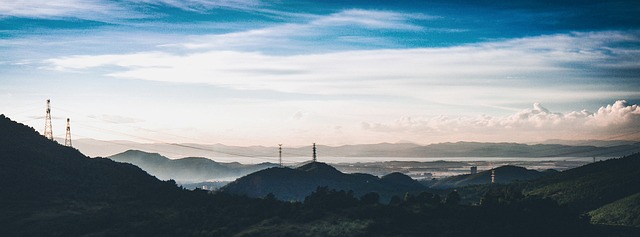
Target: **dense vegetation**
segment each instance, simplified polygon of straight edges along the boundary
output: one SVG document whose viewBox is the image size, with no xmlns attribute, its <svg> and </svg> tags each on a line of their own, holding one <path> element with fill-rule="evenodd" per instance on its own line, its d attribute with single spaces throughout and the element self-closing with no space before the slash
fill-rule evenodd
<svg viewBox="0 0 640 237">
<path fill-rule="evenodd" d="M 605 224 L 610 224 L 619 225 L 640 227 L 640 192 L 635 194 L 627 197 L 606 205 L 588 213 L 592 218 L 592 223 Z"/>
<path fill-rule="evenodd" d="M 622 158 L 601 161 L 545 177 L 528 184 L 527 190 L 527 194 L 532 195 L 536 195 L 553 198 L 561 204 L 565 204 L 577 210 L 584 211 L 590 211 L 612 202 L 640 192 L 640 158 L 640 153 Z"/>
<path fill-rule="evenodd" d="M 534 170 L 530 170 L 522 167 L 508 165 L 495 168 L 496 177 L 495 182 L 502 184 L 511 183 L 516 181 L 520 181 L 536 179 L 547 175 L 557 173 L 551 170 L 542 172 Z M 440 179 L 430 184 L 429 187 L 442 189 L 451 188 L 456 188 L 471 185 L 486 184 L 490 184 L 492 171 L 491 170 L 487 170 L 474 174 L 469 174 L 453 176 Z"/>
<path fill-rule="evenodd" d="M 261 198 L 251 198 L 229 194 L 224 192 L 210 193 L 201 190 L 189 191 L 178 188 L 173 181 L 160 181 L 133 165 L 114 162 L 108 159 L 86 157 L 74 149 L 62 146 L 41 136 L 34 130 L 0 116 L 0 224 L 0 232 L 4 236 L 639 236 L 639 229 L 591 225 L 573 209 L 558 205 L 553 199 L 522 195 L 519 189 L 508 186 L 489 187 L 478 206 L 460 205 L 461 195 L 454 191 L 441 195 L 424 192 L 393 197 L 389 203 L 380 203 L 380 195 L 375 193 L 356 195 L 352 192 L 335 190 L 325 187 L 317 188 L 301 202 L 283 202 L 268 194 Z M 390 177 L 397 182 L 399 177 Z"/>
<path fill-rule="evenodd" d="M 319 186 L 327 186 L 334 189 L 343 190 L 352 190 L 356 196 L 360 196 L 370 192 L 376 192 L 380 195 L 382 200 L 387 201 L 394 195 L 402 195 L 407 192 L 412 192 L 425 190 L 426 188 L 418 182 L 403 174 L 399 173 L 392 173 L 380 178 L 369 174 L 356 173 L 354 174 L 346 174 L 339 171 L 333 167 L 327 164 L 319 162 L 311 162 L 294 169 L 286 167 L 276 167 L 263 170 L 256 172 L 238 179 L 222 188 L 225 192 L 253 197 L 263 197 L 270 193 L 280 200 L 293 201 L 301 201 L 310 194 Z"/>
</svg>

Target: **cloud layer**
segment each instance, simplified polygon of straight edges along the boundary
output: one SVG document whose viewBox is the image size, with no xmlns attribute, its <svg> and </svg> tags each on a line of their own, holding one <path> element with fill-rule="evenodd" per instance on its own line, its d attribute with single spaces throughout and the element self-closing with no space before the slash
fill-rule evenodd
<svg viewBox="0 0 640 237">
<path fill-rule="evenodd" d="M 616 92 L 610 92 L 611 80 L 630 80 L 621 72 L 640 70 L 640 51 L 619 45 L 640 43 L 640 36 L 618 32 L 601 32 L 596 33 L 578 33 L 543 36 L 444 48 L 424 48 L 414 49 L 350 51 L 333 53 L 298 55 L 271 55 L 258 52 L 223 51 L 215 50 L 182 54 L 175 54 L 158 51 L 111 55 L 80 55 L 63 57 L 46 60 L 47 67 L 60 71 L 88 71 L 102 68 L 111 77 L 182 83 L 201 83 L 242 90 L 255 89 L 308 94 L 398 96 L 447 103 L 457 100 L 463 101 L 472 100 L 482 103 L 492 104 L 496 101 L 524 102 L 538 101 L 552 94 L 566 100 L 598 99 L 606 95 L 598 89 L 607 90 L 606 97 L 615 96 L 619 98 L 639 96 L 639 92 L 618 87 Z M 541 88 L 537 93 L 521 93 L 520 88 L 532 89 Z M 224 46 L 224 41 L 216 41 Z M 603 77 L 610 81 L 602 82 Z"/>
<path fill-rule="evenodd" d="M 552 112 L 536 102 L 532 108 L 526 109 L 506 117 L 483 116 L 473 117 L 449 117 L 443 116 L 427 118 L 422 117 L 418 118 L 404 117 L 392 123 L 377 123 L 363 122 L 361 127 L 365 130 L 381 133 L 398 135 L 402 134 L 420 140 L 429 140 L 452 141 L 467 140 L 518 141 L 522 142 L 541 141 L 549 139 L 562 139 L 575 140 L 594 139 L 613 140 L 617 139 L 640 140 L 640 106 L 628 104 L 625 100 L 619 100 L 614 103 L 600 108 L 593 113 L 586 110 L 564 113 Z"/>
</svg>

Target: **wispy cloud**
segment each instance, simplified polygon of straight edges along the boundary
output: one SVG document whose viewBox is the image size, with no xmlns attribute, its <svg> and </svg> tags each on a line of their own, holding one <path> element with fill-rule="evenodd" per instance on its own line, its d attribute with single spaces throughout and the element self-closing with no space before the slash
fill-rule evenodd
<svg viewBox="0 0 640 237">
<path fill-rule="evenodd" d="M 135 118 L 122 116 L 120 115 L 115 115 L 103 114 L 101 115 L 89 115 L 88 117 L 90 118 L 99 120 L 105 122 L 117 124 L 121 124 L 136 123 L 143 122 L 146 120 Z"/>
<path fill-rule="evenodd" d="M 114 4 L 109 4 L 103 1 L 97 0 L 71 0 L 49 1 L 33 1 L 7 0 L 0 4 L 0 15 L 22 17 L 44 18 L 73 17 L 88 19 L 94 19 L 97 15 L 101 16 L 110 15 L 111 13 L 124 11 L 125 10 Z"/>
<path fill-rule="evenodd" d="M 429 48 L 398 50 L 370 50 L 320 54 L 278 56 L 255 52 L 221 51 L 216 50 L 187 54 L 173 54 L 162 52 L 145 52 L 130 54 L 106 55 L 83 55 L 55 58 L 46 61 L 50 68 L 57 70 L 89 70 L 100 67 L 113 68 L 107 74 L 114 77 L 185 83 L 203 83 L 238 89 L 260 89 L 313 94 L 354 94 L 399 96 L 439 101 L 443 103 L 458 100 L 473 100 L 479 103 L 493 104 L 483 99 L 498 101 L 535 101 L 550 95 L 560 96 L 564 99 L 579 100 L 603 95 L 591 89 L 606 86 L 598 80 L 604 76 L 617 77 L 617 70 L 638 70 L 640 63 L 640 51 L 625 47 L 626 43 L 638 42 L 640 37 L 617 32 L 600 32 L 553 35 L 444 48 Z M 638 92 L 618 90 L 619 96 L 638 96 Z M 521 93 L 522 88 L 529 90 L 540 88 L 538 93 Z"/>
<path fill-rule="evenodd" d="M 119 1 L 97 0 L 68 0 L 46 1 L 35 1 L 5 0 L 0 6 L 0 16 L 7 16 L 31 18 L 43 18 L 48 19 L 55 18 L 71 18 L 111 22 L 122 19 L 153 18 L 165 14 L 162 12 L 156 12 L 148 6 L 158 6 L 181 9 L 185 11 L 198 12 L 204 13 L 209 10 L 221 8 L 243 11 L 249 11 L 253 9 L 259 9 L 263 4 L 257 0 L 186 0 L 182 1 L 174 0 L 131 0 Z"/>
<path fill-rule="evenodd" d="M 189 11 L 202 11 L 209 10 L 215 8 L 232 8 L 243 9 L 252 8 L 258 6 L 263 5 L 260 0 L 130 0 L 130 2 L 139 3 L 144 3 L 154 5 L 169 6 Z"/>
<path fill-rule="evenodd" d="M 507 140 L 524 142 L 529 141 L 540 141 L 548 139 L 574 139 L 578 137 L 582 139 L 625 139 L 636 140 L 640 139 L 640 106 L 628 104 L 625 100 L 619 100 L 612 104 L 604 106 L 592 113 L 586 110 L 563 113 L 557 112 L 552 112 L 538 103 L 534 104 L 532 108 L 526 109 L 506 117 L 481 116 L 475 117 L 449 117 L 445 116 L 429 117 L 404 117 L 391 123 L 378 123 L 362 122 L 362 129 L 395 136 L 402 134 L 417 140 L 433 140 L 448 141 L 471 140 L 488 140 L 501 141 Z"/>
<path fill-rule="evenodd" d="M 416 13 L 403 13 L 388 11 L 365 10 L 359 9 L 351 9 L 332 14 L 325 17 L 321 17 L 311 22 L 310 25 L 323 26 L 360 26 L 373 29 L 413 30 L 420 30 L 424 28 L 422 26 L 410 23 L 413 20 L 427 20 L 436 19 L 439 17 Z"/>
<path fill-rule="evenodd" d="M 384 36 L 374 37 L 367 37 L 367 30 L 388 31 L 420 31 L 426 29 L 422 26 L 413 22 L 419 20 L 431 20 L 439 17 L 416 13 L 354 9 L 350 9 L 327 15 L 304 15 L 302 23 L 287 23 L 256 29 L 220 34 L 215 34 L 189 37 L 191 41 L 176 45 L 195 50 L 215 49 L 272 52 L 277 51 L 281 53 L 292 52 L 299 52 L 315 48 L 322 48 L 318 43 L 331 45 L 334 49 L 340 49 L 340 45 L 361 43 L 379 45 L 390 44 Z M 353 41 L 354 37 L 363 41 Z"/>
</svg>

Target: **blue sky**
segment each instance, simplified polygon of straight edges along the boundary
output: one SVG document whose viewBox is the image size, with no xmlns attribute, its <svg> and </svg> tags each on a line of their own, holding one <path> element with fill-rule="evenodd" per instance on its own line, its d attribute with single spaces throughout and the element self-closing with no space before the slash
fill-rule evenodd
<svg viewBox="0 0 640 237">
<path fill-rule="evenodd" d="M 44 127 L 43 115 L 45 99 L 52 99 L 55 135 L 64 135 L 64 118 L 71 117 L 75 137 L 150 142 L 222 143 L 236 145 L 271 145 L 282 143 L 298 146 L 314 142 L 331 145 L 408 141 L 423 144 L 452 141 L 533 142 L 549 139 L 640 139 L 640 15 L 640 5 L 632 1 L 509 1 L 360 1 L 152 0 L 108 1 L 104 0 L 10 1 L 0 5 L 0 112 L 40 130 Z"/>
</svg>

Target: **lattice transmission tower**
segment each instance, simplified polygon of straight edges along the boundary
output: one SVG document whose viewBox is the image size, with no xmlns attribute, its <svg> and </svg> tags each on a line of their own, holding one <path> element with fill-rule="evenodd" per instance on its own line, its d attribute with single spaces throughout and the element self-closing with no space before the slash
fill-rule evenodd
<svg viewBox="0 0 640 237">
<path fill-rule="evenodd" d="M 70 120 L 71 119 L 67 118 L 66 132 L 65 141 L 65 146 L 72 147 L 71 135 L 70 124 Z"/>
<path fill-rule="evenodd" d="M 313 143 L 313 149 L 312 147 L 313 151 L 313 160 L 311 161 L 316 162 L 317 162 L 316 149 L 316 145 L 317 144 Z"/>
<path fill-rule="evenodd" d="M 45 120 L 45 124 L 44 135 L 47 139 L 52 140 L 54 140 L 52 132 L 51 110 L 50 105 L 50 101 L 51 100 L 47 99 L 47 104 Z"/>
<path fill-rule="evenodd" d="M 284 144 L 278 144 L 279 146 L 279 166 L 282 168 L 283 167 L 282 162 L 282 145 Z"/>
</svg>

